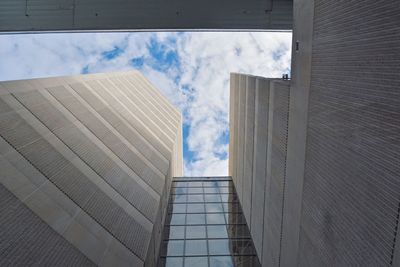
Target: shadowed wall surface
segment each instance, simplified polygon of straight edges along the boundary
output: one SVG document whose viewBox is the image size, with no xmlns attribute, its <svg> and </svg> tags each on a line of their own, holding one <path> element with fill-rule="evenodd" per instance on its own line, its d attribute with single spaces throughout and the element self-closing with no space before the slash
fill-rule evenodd
<svg viewBox="0 0 400 267">
<path fill-rule="evenodd" d="M 292 26 L 292 14 L 293 0 L 221 0 L 216 2 L 211 0 L 195 1 L 175 0 L 171 1 L 153 0 L 86 0 L 82 1 L 68 0 L 41 0 L 37 1 L 19 0 L 2 0 L 0 4 L 0 32 L 55 31 L 148 30 L 199 30 L 228 29 L 246 30 L 250 29 L 257 30 L 290 30 Z"/>
</svg>

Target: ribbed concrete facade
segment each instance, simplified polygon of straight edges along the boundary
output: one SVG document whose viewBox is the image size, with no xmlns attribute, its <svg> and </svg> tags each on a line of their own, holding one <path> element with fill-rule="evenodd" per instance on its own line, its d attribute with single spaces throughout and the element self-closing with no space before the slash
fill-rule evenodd
<svg viewBox="0 0 400 267">
<path fill-rule="evenodd" d="M 238 74 L 231 74 L 230 104 L 230 146 L 229 171 L 233 178 L 253 240 L 255 247 L 261 262 L 265 266 L 278 265 L 279 261 L 281 230 L 284 194 L 287 134 L 289 105 L 289 81 L 284 81 L 277 79 L 268 79 L 260 77 Z"/>
<path fill-rule="evenodd" d="M 335 1 L 319 0 L 314 2 L 314 11 L 308 117 L 306 152 L 299 241 L 298 262 L 299 266 L 400 266 L 399 257 L 395 263 L 395 251 L 400 249 L 398 229 L 399 225 L 400 199 L 400 30 L 400 2 L 395 0 L 379 2 L 373 1 L 346 1 L 339 4 Z"/>
<path fill-rule="evenodd" d="M 4 82 L 0 83 L 0 173 L 2 205 L 0 235 L 3 241 L 0 248 L 0 265 L 83 265 L 118 266 L 153 266 L 157 260 L 161 237 L 160 233 L 165 215 L 167 199 L 172 176 L 182 175 L 182 144 L 181 115 L 139 72 L 126 72 Z"/>
<path fill-rule="evenodd" d="M 400 143 L 399 139 L 400 127 L 400 75 L 400 6 L 398 1 L 344 1 L 317 0 L 313 1 L 295 1 L 294 7 L 293 55 L 291 81 L 287 82 L 236 74 L 231 76 L 231 98 L 230 119 L 231 129 L 229 171 L 236 186 L 258 255 L 265 266 L 400 266 L 400 237 L 399 233 L 400 199 Z M 269 81 L 270 85 L 263 88 L 270 93 L 261 102 L 264 108 L 260 109 L 257 91 L 260 80 Z M 257 169 L 260 163 L 265 169 Z M 261 117 L 264 124 L 258 123 Z"/>
<path fill-rule="evenodd" d="M 84 1 L 66 0 L 42 0 L 38 1 L 18 0 L 1 0 L 0 5 L 0 32 L 53 31 L 82 31 L 127 30 L 201 30 L 226 29 L 291 30 L 292 24 L 293 0 L 226 0 L 220 1 L 206 0 L 200 1 L 176 0 L 172 1 L 154 0 L 150 1 L 146 0 L 88 0 Z"/>
</svg>

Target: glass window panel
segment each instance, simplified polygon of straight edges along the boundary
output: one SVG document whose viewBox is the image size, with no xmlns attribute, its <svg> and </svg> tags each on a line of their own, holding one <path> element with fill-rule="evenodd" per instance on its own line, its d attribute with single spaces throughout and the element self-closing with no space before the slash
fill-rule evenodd
<svg viewBox="0 0 400 267">
<path fill-rule="evenodd" d="M 184 188 L 178 187 L 174 189 L 172 193 L 173 194 L 187 194 L 188 192 L 188 188 Z"/>
<path fill-rule="evenodd" d="M 172 207 L 171 212 L 174 213 L 186 213 L 186 204 L 173 204 Z"/>
<path fill-rule="evenodd" d="M 225 225 L 209 225 L 208 227 L 207 225 L 207 230 L 208 238 L 228 238 L 228 233 Z"/>
<path fill-rule="evenodd" d="M 202 194 L 203 192 L 203 188 L 199 187 L 200 188 L 188 188 L 188 193 L 191 194 Z"/>
<path fill-rule="evenodd" d="M 197 194 L 195 195 L 187 195 L 188 197 L 188 202 L 204 202 L 204 198 L 202 194 Z"/>
<path fill-rule="evenodd" d="M 172 195 L 172 199 L 174 203 L 182 203 L 186 202 L 187 196 L 188 195 Z"/>
<path fill-rule="evenodd" d="M 214 194 L 219 193 L 218 189 L 217 188 L 209 187 L 205 187 L 204 189 L 204 193 L 216 193 Z"/>
<path fill-rule="evenodd" d="M 174 182 L 173 186 L 176 187 L 187 187 L 187 182 Z"/>
<path fill-rule="evenodd" d="M 229 239 L 224 239 L 220 240 L 208 240 L 209 250 L 209 254 L 212 255 L 230 255 L 231 253 L 230 248 L 230 244 Z"/>
<path fill-rule="evenodd" d="M 203 186 L 206 187 L 217 187 L 217 182 L 215 181 L 206 181 L 208 182 L 203 182 Z"/>
<path fill-rule="evenodd" d="M 205 200 L 205 202 L 221 202 L 221 199 L 219 194 L 206 194 L 205 196 L 204 194 Z"/>
<path fill-rule="evenodd" d="M 208 265 L 208 258 L 206 257 L 186 257 L 185 260 L 185 266 L 190 267 L 207 267 Z"/>
<path fill-rule="evenodd" d="M 186 240 L 185 245 L 185 255 L 207 255 L 207 245 L 206 240 Z"/>
<path fill-rule="evenodd" d="M 232 192 L 233 190 L 229 187 L 221 187 L 220 189 L 219 187 L 219 192 L 222 193 L 234 193 Z"/>
<path fill-rule="evenodd" d="M 187 217 L 187 224 L 205 224 L 205 214 L 188 214 Z"/>
<path fill-rule="evenodd" d="M 218 187 L 228 187 L 230 185 L 229 182 L 230 181 L 218 181 L 217 183 Z"/>
<path fill-rule="evenodd" d="M 225 218 L 223 213 L 207 213 L 207 224 L 225 224 Z"/>
<path fill-rule="evenodd" d="M 217 181 L 203 180 L 204 181 L 182 182 L 174 183 L 170 193 L 172 193 L 168 207 L 167 221 L 163 237 L 165 239 L 169 239 L 170 243 L 163 243 L 161 256 L 168 256 L 161 259 L 161 263 L 165 264 L 169 258 L 170 260 L 169 266 L 187 266 L 191 267 L 202 266 L 208 266 L 209 262 L 213 266 L 223 267 L 226 266 L 234 266 L 249 267 L 253 266 L 260 267 L 245 219 L 242 213 L 235 190 L 231 182 L 221 180 Z M 206 255 L 213 255 L 207 259 Z M 168 227 L 168 221 L 172 223 Z"/>
<path fill-rule="evenodd" d="M 234 264 L 231 256 L 221 256 L 217 257 L 210 257 L 210 267 L 234 267 Z"/>
<path fill-rule="evenodd" d="M 167 257 L 165 260 L 165 267 L 182 267 L 183 265 L 183 258 L 181 257 Z"/>
<path fill-rule="evenodd" d="M 166 256 L 181 256 L 183 255 L 184 241 L 171 240 L 169 241 L 168 242 L 167 247 Z"/>
<path fill-rule="evenodd" d="M 222 201 L 223 202 L 232 202 L 234 199 L 234 195 L 232 194 L 220 194 Z"/>
<path fill-rule="evenodd" d="M 204 213 L 205 211 L 204 204 L 202 203 L 191 204 L 193 203 L 189 204 L 188 203 L 187 209 L 187 213 Z"/>
<path fill-rule="evenodd" d="M 171 226 L 169 229 L 169 234 L 168 238 L 171 239 L 184 239 L 185 227 L 183 226 Z"/>
<path fill-rule="evenodd" d="M 188 182 L 188 187 L 202 187 L 202 182 L 196 181 L 198 182 Z"/>
<path fill-rule="evenodd" d="M 186 214 L 173 214 L 172 213 L 171 218 L 170 224 L 172 225 L 176 225 L 185 224 L 185 222 Z"/>
<path fill-rule="evenodd" d="M 223 208 L 221 204 L 222 203 L 206 203 L 206 212 L 210 213 L 211 212 L 223 212 Z"/>
<path fill-rule="evenodd" d="M 206 237 L 206 231 L 205 226 L 187 226 L 186 229 L 186 238 L 189 239 L 205 239 Z"/>
</svg>

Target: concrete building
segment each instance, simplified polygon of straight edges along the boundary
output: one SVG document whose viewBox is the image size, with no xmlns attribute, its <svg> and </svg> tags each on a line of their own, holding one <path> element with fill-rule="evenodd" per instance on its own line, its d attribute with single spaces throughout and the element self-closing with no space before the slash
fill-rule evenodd
<svg viewBox="0 0 400 267">
<path fill-rule="evenodd" d="M 212 266 L 222 262 L 220 257 L 239 257 L 225 264 L 245 265 L 242 256 L 248 257 L 252 265 L 277 266 L 400 266 L 399 218 L 400 214 L 400 5 L 398 0 L 371 1 L 296 0 L 293 4 L 293 35 L 291 80 L 274 79 L 238 74 L 231 74 L 229 173 L 231 178 L 176 178 L 171 188 L 172 176 L 182 176 L 181 115 L 138 73 L 106 74 L 6 82 L 0 83 L 0 225 L 0 265 L 113 265 L 154 266 L 159 256 L 161 265 L 171 262 L 177 266 L 200 264 Z M 120 6 L 105 0 L 102 4 L 62 1 L 48 6 L 48 1 L 10 1 L 0 2 L 0 31 L 31 31 L 139 29 L 290 29 L 292 21 L 291 1 L 282 1 L 177 2 L 166 7 L 164 3 L 122 1 Z M 207 217 L 211 213 L 222 220 L 214 225 L 229 230 L 232 220 L 235 230 L 222 237 L 226 254 L 213 254 L 213 241 Z M 238 238 L 238 224 L 242 228 L 248 246 L 234 245 L 229 240 Z M 204 236 L 195 242 L 187 236 L 193 226 L 203 229 Z M 210 202 L 220 207 L 217 211 L 206 210 Z M 201 212 L 191 212 L 188 205 L 195 205 Z M 245 247 L 250 248 L 249 254 L 243 253 Z"/>
<path fill-rule="evenodd" d="M 180 112 L 174 107 L 138 72 L 132 72 L 86 75 L 4 82 L 0 82 L 0 225 L 0 266 L 88 266 L 92 265 L 109 266 L 155 266 L 161 239 L 161 234 L 172 176 L 182 176 L 182 120 Z"/>
<path fill-rule="evenodd" d="M 279 266 L 280 246 L 285 179 L 286 152 L 288 132 L 289 98 L 290 82 L 279 79 L 272 79 L 240 74 L 231 74 L 230 105 L 230 136 L 229 173 L 232 177 L 247 221 L 260 262 L 265 266 Z"/>
<path fill-rule="evenodd" d="M 78 1 L 74 0 L 42 0 L 38 1 L 18 0 L 1 0 L 0 5 L 0 32 L 73 31 L 82 31 L 161 30 L 245 30 L 249 29 L 266 30 L 291 30 L 292 24 L 293 0 L 224 0 L 220 1 L 206 0 L 199 1 L 177 0 L 172 1 L 154 0 L 101 0 Z"/>
<path fill-rule="evenodd" d="M 235 184 L 258 255 L 264 266 L 400 266 L 399 208 L 400 204 L 400 138 L 400 87 L 400 5 L 398 1 L 360 1 L 300 0 L 294 2 L 292 62 L 290 82 L 236 74 L 231 75 L 231 95 L 229 172 Z"/>
</svg>

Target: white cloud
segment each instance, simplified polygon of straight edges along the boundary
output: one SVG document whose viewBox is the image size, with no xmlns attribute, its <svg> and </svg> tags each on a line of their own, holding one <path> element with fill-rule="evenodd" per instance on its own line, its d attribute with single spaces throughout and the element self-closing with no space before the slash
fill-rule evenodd
<svg viewBox="0 0 400 267">
<path fill-rule="evenodd" d="M 130 59 L 143 57 L 145 61 L 141 72 L 147 77 L 176 105 L 184 112 L 186 122 L 190 127 L 190 133 L 186 141 L 194 157 L 185 161 L 185 174 L 189 176 L 216 175 L 227 175 L 227 145 L 223 138 L 227 134 L 228 128 L 229 94 L 229 72 L 238 72 L 269 77 L 280 77 L 282 73 L 287 73 L 290 66 L 290 52 L 291 34 L 274 32 L 236 33 L 197 32 L 180 34 L 176 33 L 117 33 L 14 35 L 0 35 L 0 80 L 7 80 L 77 74 L 87 65 L 90 72 L 101 72 L 131 69 Z M 148 47 L 152 39 L 163 44 L 163 51 L 175 51 L 180 61 L 180 66 L 173 65 L 168 68 L 161 70 L 151 63 Z M 116 46 L 123 49 L 121 55 L 108 61 L 103 59 L 102 52 L 113 50 Z"/>
<path fill-rule="evenodd" d="M 229 124 L 228 120 L 229 104 L 229 76 L 230 72 L 246 73 L 268 77 L 281 77 L 282 73 L 287 73 L 290 66 L 291 33 L 268 33 L 198 33 L 189 35 L 179 40 L 178 48 L 182 66 L 182 73 L 181 86 L 188 85 L 193 91 L 193 99 L 187 106 L 187 120 L 191 126 L 191 131 L 187 141 L 190 149 L 196 152 L 197 157 L 191 162 L 186 162 L 185 169 L 186 175 L 200 176 L 205 175 L 227 175 L 227 167 L 228 161 L 220 158 L 220 154 L 228 149 L 226 143 L 221 142 L 221 135 L 228 130 Z"/>
</svg>

